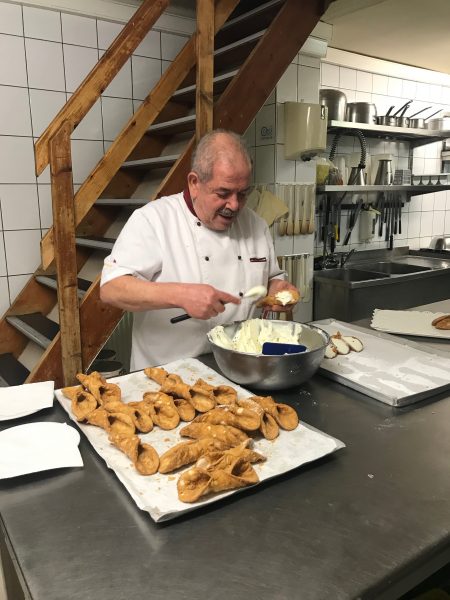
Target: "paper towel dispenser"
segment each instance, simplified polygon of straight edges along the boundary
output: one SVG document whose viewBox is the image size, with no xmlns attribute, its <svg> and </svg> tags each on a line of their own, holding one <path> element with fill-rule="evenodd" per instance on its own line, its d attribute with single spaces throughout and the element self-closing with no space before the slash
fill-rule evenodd
<svg viewBox="0 0 450 600">
<path fill-rule="evenodd" d="M 299 102 L 284 102 L 285 153 L 285 158 L 291 160 L 309 160 L 317 154 L 326 150 L 327 134 L 327 107 L 319 104 Z"/>
</svg>

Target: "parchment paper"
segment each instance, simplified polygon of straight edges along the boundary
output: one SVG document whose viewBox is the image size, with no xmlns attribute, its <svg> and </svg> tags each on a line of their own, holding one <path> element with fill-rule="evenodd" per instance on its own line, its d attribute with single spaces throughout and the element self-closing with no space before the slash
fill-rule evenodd
<svg viewBox="0 0 450 600">
<path fill-rule="evenodd" d="M 104 459 L 108 467 L 112 469 L 131 495 L 139 508 L 148 512 L 156 522 L 166 520 L 196 509 L 234 493 L 240 490 L 215 494 L 193 504 L 187 504 L 178 500 L 176 485 L 179 473 L 164 475 L 159 473 L 151 476 L 141 476 L 134 468 L 127 456 L 109 443 L 107 433 L 98 427 L 77 423 L 100 456 Z M 292 432 L 281 431 L 277 439 L 270 442 L 264 439 L 255 438 L 254 449 L 267 457 L 266 463 L 253 465 L 261 481 L 274 477 L 309 462 L 316 460 L 345 446 L 342 442 L 305 424 L 301 424 Z M 196 359 L 183 359 L 162 366 L 169 372 L 179 374 L 186 383 L 192 384 L 200 377 L 212 385 L 228 384 L 234 387 L 241 398 L 252 396 L 250 392 L 231 382 Z M 137 401 L 141 399 L 144 392 L 159 389 L 159 385 L 149 380 L 142 371 L 108 380 L 121 386 L 123 402 Z M 139 434 L 143 441 L 152 445 L 160 455 L 175 444 L 188 439 L 180 437 L 179 430 L 187 423 L 181 423 L 175 430 L 164 431 L 156 427 L 149 434 Z M 70 408 L 70 402 L 58 389 L 55 394 L 62 405 L 74 421 Z"/>
</svg>

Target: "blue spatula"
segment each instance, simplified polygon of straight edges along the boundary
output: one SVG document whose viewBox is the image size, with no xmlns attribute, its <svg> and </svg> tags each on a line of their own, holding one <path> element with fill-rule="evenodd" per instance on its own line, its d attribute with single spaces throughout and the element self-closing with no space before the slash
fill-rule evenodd
<svg viewBox="0 0 450 600">
<path fill-rule="evenodd" d="M 264 342 L 262 346 L 262 355 L 275 355 L 294 354 L 304 352 L 308 349 L 306 346 L 299 344 L 279 343 L 273 342 Z"/>
</svg>

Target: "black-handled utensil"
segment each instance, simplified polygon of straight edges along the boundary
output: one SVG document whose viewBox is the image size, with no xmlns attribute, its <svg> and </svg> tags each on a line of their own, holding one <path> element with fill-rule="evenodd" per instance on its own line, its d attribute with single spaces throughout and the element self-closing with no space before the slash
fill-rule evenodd
<svg viewBox="0 0 450 600">
<path fill-rule="evenodd" d="M 170 319 L 170 322 L 174 324 L 191 318 L 191 316 L 186 313 L 177 316 Z"/>
</svg>

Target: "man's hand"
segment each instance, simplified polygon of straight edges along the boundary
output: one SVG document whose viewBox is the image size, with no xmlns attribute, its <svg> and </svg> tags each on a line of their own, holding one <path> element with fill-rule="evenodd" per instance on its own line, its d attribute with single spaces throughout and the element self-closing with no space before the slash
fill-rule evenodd
<svg viewBox="0 0 450 600">
<path fill-rule="evenodd" d="M 299 293 L 299 290 L 293 285 L 287 281 L 279 279 L 272 279 L 269 283 L 268 296 L 273 296 L 277 293 L 281 291 L 286 291 L 290 290 Z M 295 304 L 290 304 L 285 306 L 274 304 L 275 305 L 265 306 L 265 311 L 282 312 L 286 312 L 292 309 Z"/>
<path fill-rule="evenodd" d="M 216 316 L 224 311 L 226 303 L 240 304 L 241 299 L 228 293 L 217 289 L 212 286 L 203 284 L 182 284 L 183 298 L 180 299 L 180 305 L 191 317 L 205 320 Z"/>
</svg>

